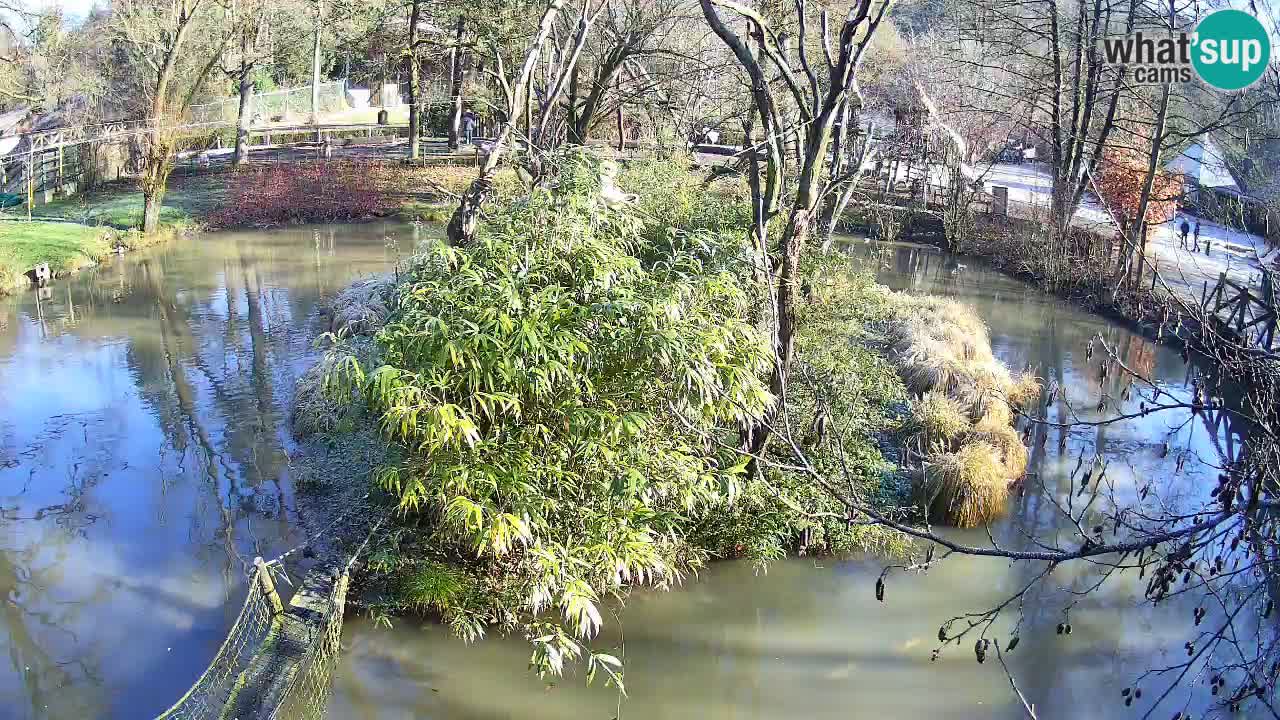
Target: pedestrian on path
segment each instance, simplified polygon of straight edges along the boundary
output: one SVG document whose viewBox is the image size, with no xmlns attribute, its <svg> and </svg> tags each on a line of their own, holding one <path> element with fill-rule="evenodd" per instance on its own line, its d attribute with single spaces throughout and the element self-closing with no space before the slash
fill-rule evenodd
<svg viewBox="0 0 1280 720">
<path fill-rule="evenodd" d="M 1197 220 L 1194 229 L 1193 252 L 1199 252 L 1200 239 L 1201 225 L 1199 220 Z"/>
<path fill-rule="evenodd" d="M 1186 250 L 1188 247 L 1188 238 L 1191 228 L 1187 220 L 1184 217 L 1179 227 L 1181 238 L 1181 243 L 1182 249 Z"/>
<path fill-rule="evenodd" d="M 471 145 L 474 137 L 477 120 L 476 115 L 469 109 L 463 112 L 462 122 L 464 131 L 465 145 Z"/>
</svg>

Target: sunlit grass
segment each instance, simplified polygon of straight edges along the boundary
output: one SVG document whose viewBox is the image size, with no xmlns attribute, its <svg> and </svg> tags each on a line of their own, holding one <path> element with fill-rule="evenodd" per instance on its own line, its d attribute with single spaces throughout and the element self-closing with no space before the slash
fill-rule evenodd
<svg viewBox="0 0 1280 720">
<path fill-rule="evenodd" d="M 41 263 L 48 263 L 52 271 L 58 274 L 72 272 L 93 263 L 111 251 L 110 233 L 100 228 L 73 223 L 47 222 L 0 221 L 0 292 L 20 285 L 26 281 L 23 274 Z"/>
</svg>

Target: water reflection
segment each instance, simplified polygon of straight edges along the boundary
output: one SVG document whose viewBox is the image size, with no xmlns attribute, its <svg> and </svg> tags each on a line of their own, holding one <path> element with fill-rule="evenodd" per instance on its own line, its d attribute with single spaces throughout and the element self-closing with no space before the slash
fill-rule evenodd
<svg viewBox="0 0 1280 720">
<path fill-rule="evenodd" d="M 396 224 L 248 233 L 211 234 L 123 258 L 47 289 L 0 301 L 0 592 L 0 640 L 9 662 L 0 661 L 0 716 L 8 718 L 151 717 L 174 701 L 201 672 L 221 641 L 244 596 L 244 564 L 256 555 L 273 556 L 304 537 L 290 479 L 288 403 L 295 380 L 310 364 L 320 327 L 316 300 L 362 274 L 385 271 L 431 231 Z"/>
<path fill-rule="evenodd" d="M 929 718 L 1024 717 L 997 662 L 974 663 L 971 639 L 930 663 L 939 625 L 956 614 L 997 606 L 1033 580 L 1041 566 L 955 557 L 926 575 L 893 576 L 884 605 L 875 601 L 873 585 L 883 563 L 857 557 L 844 559 L 795 559 L 776 564 L 762 577 L 741 563 L 715 564 L 681 591 L 637 594 L 620 613 L 621 629 L 597 643 L 626 657 L 629 700 L 601 687 L 585 688 L 580 677 L 541 682 L 524 669 L 529 650 L 521 638 L 490 638 L 470 647 L 448 637 L 446 630 L 405 620 L 393 630 L 376 629 L 360 618 L 349 619 L 345 633 L 352 650 L 343 658 L 331 711 L 332 717 L 473 720 L 504 718 Z M 1143 395 L 1114 367 L 1102 372 L 1103 352 L 1086 358 L 1087 343 L 1099 333 L 1129 367 L 1140 369 L 1174 398 L 1189 398 L 1191 373 L 1178 354 L 976 264 L 918 247 L 855 243 L 849 248 L 891 288 L 951 296 L 973 305 L 988 324 L 996 355 L 1015 369 L 1030 368 L 1059 388 L 1065 400 L 1049 408 L 1051 420 L 1094 419 L 1137 407 Z M 1022 691 L 1036 703 L 1040 719 L 1127 717 L 1119 691 L 1140 672 L 1161 663 L 1189 637 L 1194 596 L 1178 596 L 1154 609 L 1141 599 L 1145 581 L 1132 574 L 1114 577 L 1101 592 L 1088 592 L 1100 578 L 1100 568 L 1082 562 L 1060 569 L 1001 617 L 998 637 L 1008 638 L 1021 616 L 1019 649 L 1008 658 Z M 1202 502 L 1217 473 L 1218 451 L 1208 429 L 1183 415 L 1163 414 L 1097 427 L 1039 427 L 1031 437 L 1033 474 L 989 539 L 983 530 L 953 533 L 966 542 L 1026 549 L 1032 536 L 1079 543 L 1075 527 L 1065 522 L 1059 507 L 1079 508 L 1070 475 L 1077 462 L 1097 452 L 1107 459 L 1115 499 L 1125 503 L 1143 491 L 1174 507 Z M 1069 618 L 1075 632 L 1058 636 L 1055 626 Z M 1196 697 L 1188 707 L 1199 715 L 1204 697 Z"/>
</svg>

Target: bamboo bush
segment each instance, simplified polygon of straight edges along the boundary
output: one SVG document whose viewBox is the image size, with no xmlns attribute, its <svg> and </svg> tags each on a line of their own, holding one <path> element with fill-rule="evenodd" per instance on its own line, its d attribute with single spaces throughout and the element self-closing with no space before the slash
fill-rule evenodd
<svg viewBox="0 0 1280 720">
<path fill-rule="evenodd" d="M 680 209 L 682 186 L 665 189 L 683 229 L 602 195 L 602 165 L 587 154 L 574 154 L 557 167 L 554 190 L 538 190 L 483 223 L 475 245 L 465 248 L 436 246 L 415 259 L 398 291 L 394 314 L 377 335 L 381 364 L 343 362 L 332 374 L 339 389 L 357 388 L 378 418 L 383 438 L 403 451 L 406 461 L 383 468 L 376 479 L 424 544 L 446 555 L 451 572 L 414 570 L 398 586 L 407 604 L 436 610 L 462 637 L 477 638 L 491 627 L 523 633 L 534 646 L 533 665 L 543 672 L 561 672 L 565 663 L 586 653 L 588 668 L 616 675 L 614 658 L 584 650 L 602 624 L 603 603 L 637 585 L 667 587 L 698 566 L 708 551 L 688 540 L 692 528 L 742 493 L 744 461 L 732 452 L 709 447 L 704 435 L 736 438 L 736 427 L 763 412 L 772 399 L 761 379 L 770 361 L 766 341 L 747 319 L 751 299 L 743 285 L 742 235 L 721 234 Z"/>
</svg>

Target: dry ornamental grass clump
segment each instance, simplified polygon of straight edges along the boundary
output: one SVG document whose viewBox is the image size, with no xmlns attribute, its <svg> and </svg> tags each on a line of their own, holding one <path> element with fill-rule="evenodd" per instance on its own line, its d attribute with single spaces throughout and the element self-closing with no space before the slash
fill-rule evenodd
<svg viewBox="0 0 1280 720">
<path fill-rule="evenodd" d="M 928 509 L 930 516 L 942 519 L 958 527 L 967 528 L 988 524 L 1003 514 L 1009 494 L 1007 472 L 999 449 L 983 440 L 963 445 L 958 451 L 932 454 L 926 461 L 923 469 L 922 504 Z"/>
<path fill-rule="evenodd" d="M 973 427 L 965 410 L 960 403 L 939 392 L 928 392 L 912 404 L 912 435 L 921 447 L 932 447 L 936 445 L 948 445 Z"/>
<path fill-rule="evenodd" d="M 1017 431 L 1008 426 L 988 429 L 975 429 L 962 438 L 962 444 L 981 442 L 989 444 L 997 449 L 1004 468 L 1004 476 L 1006 484 L 1021 477 L 1025 474 L 1028 462 L 1028 451 Z"/>
<path fill-rule="evenodd" d="M 989 523 L 1003 512 L 1011 485 L 1027 472 L 1027 451 L 1014 427 L 1014 409 L 1028 406 L 1040 397 L 1040 381 L 1026 372 L 1015 377 L 992 353 L 987 328 L 970 308 L 947 299 L 898 295 L 893 298 L 899 318 L 888 330 L 890 355 L 909 390 L 920 397 L 913 405 L 910 437 L 925 454 L 918 488 L 922 506 L 932 518 L 964 528 Z"/>
</svg>

